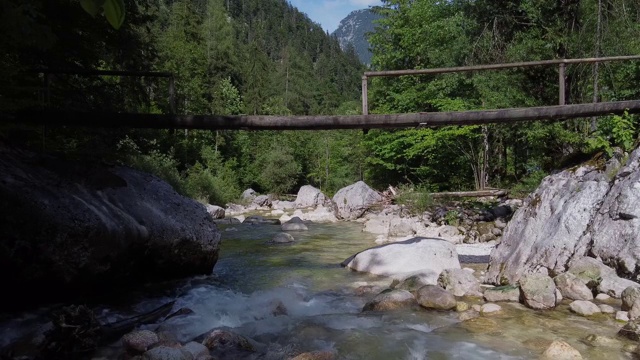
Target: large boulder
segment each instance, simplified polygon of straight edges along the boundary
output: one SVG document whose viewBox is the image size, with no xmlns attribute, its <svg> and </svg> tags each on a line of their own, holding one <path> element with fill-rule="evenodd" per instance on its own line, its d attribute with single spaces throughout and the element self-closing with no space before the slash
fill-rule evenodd
<svg viewBox="0 0 640 360">
<path fill-rule="evenodd" d="M 74 162 L 17 150 L 0 148 L 0 272 L 3 285 L 13 289 L 12 297 L 2 297 L 1 301 L 18 303 L 23 300 L 47 300 L 46 296 L 94 292 L 151 280 L 198 274 L 210 274 L 218 257 L 220 235 L 213 221 L 203 205 L 180 195 L 168 184 L 157 177 L 126 167 Z"/>
<path fill-rule="evenodd" d="M 454 268 L 461 268 L 454 245 L 442 239 L 417 237 L 408 240 L 382 245 L 365 250 L 345 260 L 342 265 L 357 271 L 403 279 L 412 275 L 420 275 L 427 284 L 436 284 L 440 273 L 445 269 Z"/>
<path fill-rule="evenodd" d="M 246 189 L 241 195 L 241 199 L 248 203 L 251 203 L 258 195 L 258 193 L 254 190 L 250 188 L 248 189 Z"/>
<path fill-rule="evenodd" d="M 593 300 L 593 294 L 591 290 L 587 287 L 583 280 L 582 280 L 575 275 L 569 272 L 555 276 L 554 281 L 556 286 L 561 292 L 563 297 L 574 300 Z"/>
<path fill-rule="evenodd" d="M 354 220 L 360 217 L 372 206 L 381 203 L 383 198 L 380 194 L 372 189 L 362 181 L 356 183 L 341 189 L 334 195 L 333 200 L 336 206 L 338 219 L 339 218 L 346 220 Z"/>
<path fill-rule="evenodd" d="M 297 195 L 295 202 L 295 208 L 304 208 L 322 206 L 330 202 L 330 199 L 326 196 L 318 189 L 310 185 L 305 185 L 300 188 Z"/>
<path fill-rule="evenodd" d="M 637 205 L 640 201 L 640 148 L 631 153 L 625 163 L 620 162 L 625 158 L 619 153 L 606 163 L 595 159 L 584 165 L 546 177 L 536 191 L 527 197 L 522 208 L 517 210 L 505 230 L 501 243 L 492 254 L 486 280 L 495 283 L 513 283 L 526 273 L 545 272 L 552 276 L 565 272 L 572 262 L 587 255 L 600 258 L 604 263 L 613 267 L 618 274 L 630 278 L 636 278 L 640 273 L 640 209 Z"/>
</svg>

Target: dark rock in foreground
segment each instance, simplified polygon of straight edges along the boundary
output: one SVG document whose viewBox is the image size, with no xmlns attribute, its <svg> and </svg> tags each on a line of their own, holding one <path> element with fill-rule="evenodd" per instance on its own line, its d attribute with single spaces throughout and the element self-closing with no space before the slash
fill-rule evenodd
<svg viewBox="0 0 640 360">
<path fill-rule="evenodd" d="M 83 164 L 11 149 L 0 148 L 0 277 L 5 288 L 12 289 L 12 296 L 3 297 L 2 303 L 17 304 L 24 300 L 46 301 L 48 297 L 93 292 L 145 281 L 190 275 L 210 273 L 218 257 L 220 237 L 215 225 L 203 205 L 178 194 L 165 182 L 154 176 L 125 167 L 107 167 L 94 164 Z"/>
</svg>

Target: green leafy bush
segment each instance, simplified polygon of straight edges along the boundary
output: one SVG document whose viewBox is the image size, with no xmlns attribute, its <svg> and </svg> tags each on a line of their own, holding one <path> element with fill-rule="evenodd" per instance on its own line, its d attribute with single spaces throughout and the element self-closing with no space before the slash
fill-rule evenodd
<svg viewBox="0 0 640 360">
<path fill-rule="evenodd" d="M 398 194 L 395 199 L 397 204 L 404 205 L 411 213 L 420 214 L 431 209 L 434 205 L 434 200 L 430 193 L 430 189 L 424 184 L 414 188 L 413 186 L 403 184 L 398 187 Z"/>
</svg>

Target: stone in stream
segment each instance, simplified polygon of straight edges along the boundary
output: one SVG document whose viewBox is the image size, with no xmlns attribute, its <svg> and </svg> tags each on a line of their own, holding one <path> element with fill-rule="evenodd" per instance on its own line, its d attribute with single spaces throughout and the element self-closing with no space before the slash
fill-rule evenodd
<svg viewBox="0 0 640 360">
<path fill-rule="evenodd" d="M 296 216 L 292 218 L 285 223 L 281 225 L 282 230 L 285 231 L 307 231 L 308 227 L 304 224 L 303 220 Z"/>
<path fill-rule="evenodd" d="M 398 283 L 395 287 L 397 289 L 407 290 L 408 291 L 413 292 L 426 285 L 433 285 L 432 283 L 428 283 L 425 278 L 417 275 L 413 275 L 404 279 Z"/>
<path fill-rule="evenodd" d="M 280 220 L 276 219 L 269 219 L 259 215 L 253 215 L 246 217 L 242 224 L 263 225 L 280 225 Z"/>
<path fill-rule="evenodd" d="M 428 309 L 443 310 L 450 310 L 456 308 L 457 302 L 453 294 L 438 286 L 434 285 L 426 285 L 419 289 L 416 294 L 416 298 L 420 306 Z"/>
<path fill-rule="evenodd" d="M 627 311 L 617 311 L 615 317 L 616 320 L 620 321 L 627 322 L 630 320 Z"/>
<path fill-rule="evenodd" d="M 580 279 L 572 273 L 569 272 L 558 275 L 554 279 L 556 286 L 561 292 L 563 297 L 573 300 L 593 300 L 593 294 L 591 290 L 585 285 L 584 281 Z"/>
<path fill-rule="evenodd" d="M 205 335 L 202 341 L 202 344 L 211 350 L 227 350 L 232 349 L 253 352 L 255 349 L 251 342 L 243 336 L 233 332 L 221 329 L 216 329 Z"/>
<path fill-rule="evenodd" d="M 316 351 L 312 352 L 302 353 L 289 360 L 334 360 L 336 357 L 334 353 L 329 351 Z"/>
<path fill-rule="evenodd" d="M 622 347 L 620 340 L 611 338 L 610 337 L 594 334 L 589 334 L 584 340 L 585 344 L 595 347 L 605 347 L 614 348 L 618 349 Z"/>
<path fill-rule="evenodd" d="M 636 286 L 630 286 L 625 289 L 621 294 L 621 299 L 622 301 L 621 308 L 624 312 L 632 309 L 636 303 L 640 303 L 640 285 Z"/>
<path fill-rule="evenodd" d="M 410 308 L 417 306 L 417 302 L 414 296 L 409 291 L 403 290 L 395 290 L 389 289 L 382 292 L 364 306 L 363 311 L 385 311 Z"/>
<path fill-rule="evenodd" d="M 271 244 L 284 244 L 291 243 L 295 242 L 295 238 L 291 235 L 287 233 L 281 232 L 276 234 L 275 234 L 272 239 L 268 242 L 266 243 Z"/>
<path fill-rule="evenodd" d="M 540 358 L 540 360 L 576 360 L 583 359 L 580 352 L 567 343 L 563 341 L 553 341 L 551 345 L 547 348 Z"/>
<path fill-rule="evenodd" d="M 159 346 L 148 351 L 143 354 L 142 357 L 143 360 L 195 360 L 192 354 L 186 350 L 180 348 L 176 348 L 164 346 Z"/>
<path fill-rule="evenodd" d="M 192 355 L 194 359 L 198 360 L 207 356 L 209 356 L 209 350 L 206 346 L 202 344 L 197 342 L 191 341 L 183 346 L 182 349 L 187 351 L 188 352 Z"/>
<path fill-rule="evenodd" d="M 609 295 L 615 298 L 621 298 L 623 292 L 626 288 L 631 287 L 636 287 L 640 285 L 633 281 L 626 279 L 618 277 L 615 273 L 611 273 L 604 276 L 598 285 L 597 290 L 602 293 Z"/>
<path fill-rule="evenodd" d="M 621 330 L 619 330 L 618 335 L 622 336 L 634 341 L 640 341 L 640 323 L 636 320 L 632 320 L 628 322 L 627 322 Z"/>
<path fill-rule="evenodd" d="M 503 310 L 502 309 L 499 305 L 495 304 L 487 303 L 489 304 L 484 304 L 481 306 L 480 313 L 483 314 L 491 314 L 498 313 Z"/>
<path fill-rule="evenodd" d="M 595 304 L 589 301 L 581 300 L 576 300 L 571 302 L 569 306 L 571 311 L 580 315 L 589 316 L 597 313 L 601 313 L 600 308 Z"/>
<path fill-rule="evenodd" d="M 604 304 L 599 304 L 598 306 L 601 312 L 607 314 L 612 314 L 616 313 L 616 310 L 612 306 Z"/>
<path fill-rule="evenodd" d="M 519 286 L 509 285 L 490 288 L 484 290 L 483 296 L 486 301 L 491 302 L 499 302 L 503 301 L 518 302 L 520 301 L 521 293 Z"/>
<path fill-rule="evenodd" d="M 523 277 L 520 280 L 520 286 L 525 305 L 533 309 L 550 309 L 556 307 L 556 288 L 553 279 L 545 275 L 534 274 Z"/>
<path fill-rule="evenodd" d="M 128 333 L 123 336 L 121 340 L 124 347 L 126 351 L 133 353 L 142 353 L 146 351 L 153 345 L 159 341 L 158 335 L 155 332 L 147 330 L 139 330 Z"/>
<path fill-rule="evenodd" d="M 223 219 L 225 216 L 225 209 L 219 206 L 208 204 L 204 206 L 206 207 L 206 209 L 210 216 L 214 219 Z"/>
<path fill-rule="evenodd" d="M 342 265 L 353 270 L 401 279 L 414 275 L 420 275 L 426 283 L 436 285 L 439 274 L 445 269 L 452 268 L 461 268 L 454 245 L 444 240 L 428 238 L 418 238 L 382 245 L 365 250 L 345 260 Z"/>
<path fill-rule="evenodd" d="M 481 297 L 482 295 L 480 283 L 472 273 L 462 269 L 445 269 L 440 275 L 438 281 L 438 285 L 450 292 L 455 296 L 474 296 Z"/>
<path fill-rule="evenodd" d="M 256 196 L 252 201 L 252 205 L 253 204 L 259 207 L 271 207 L 272 203 L 271 198 L 269 195 L 258 195 L 260 196 Z"/>
</svg>

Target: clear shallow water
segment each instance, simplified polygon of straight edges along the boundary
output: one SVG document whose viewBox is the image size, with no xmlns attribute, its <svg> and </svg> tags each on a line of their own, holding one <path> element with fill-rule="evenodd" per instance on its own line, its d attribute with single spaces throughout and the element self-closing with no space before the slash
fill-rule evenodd
<svg viewBox="0 0 640 360">
<path fill-rule="evenodd" d="M 566 304 L 559 311 L 539 312 L 524 309 L 520 306 L 503 304 L 503 314 L 460 323 L 456 312 L 438 312 L 422 310 L 379 313 L 361 313 L 362 306 L 374 295 L 356 296 L 355 288 L 364 284 L 387 287 L 391 280 L 348 271 L 339 265 L 343 260 L 359 251 L 375 245 L 373 235 L 361 231 L 361 225 L 353 223 L 310 224 L 307 232 L 290 232 L 298 241 L 289 245 L 269 245 L 265 244 L 281 227 L 270 225 L 237 225 L 222 227 L 223 241 L 219 260 L 212 276 L 197 277 L 184 281 L 141 289 L 140 295 L 131 297 L 131 304 L 123 306 L 106 305 L 96 309 L 100 318 L 111 322 L 154 308 L 175 299 L 174 311 L 184 307 L 194 310 L 193 314 L 170 319 L 160 325 L 160 329 L 169 331 L 185 342 L 214 328 L 225 327 L 255 340 L 259 355 L 273 360 L 288 349 L 299 351 L 332 350 L 340 359 L 537 359 L 552 340 L 565 340 L 580 351 L 586 359 L 630 359 L 621 349 L 626 342 L 622 340 L 613 348 L 593 348 L 579 341 L 591 333 L 613 337 L 621 326 L 607 316 L 592 320 L 569 314 Z M 37 327 L 42 316 L 32 313 L 20 318 L 13 318 L 0 325 L 4 342 Z M 106 357 L 113 358 L 119 347 L 115 346 L 101 351 Z M 146 327 L 155 330 L 159 327 L 155 324 Z"/>
</svg>

